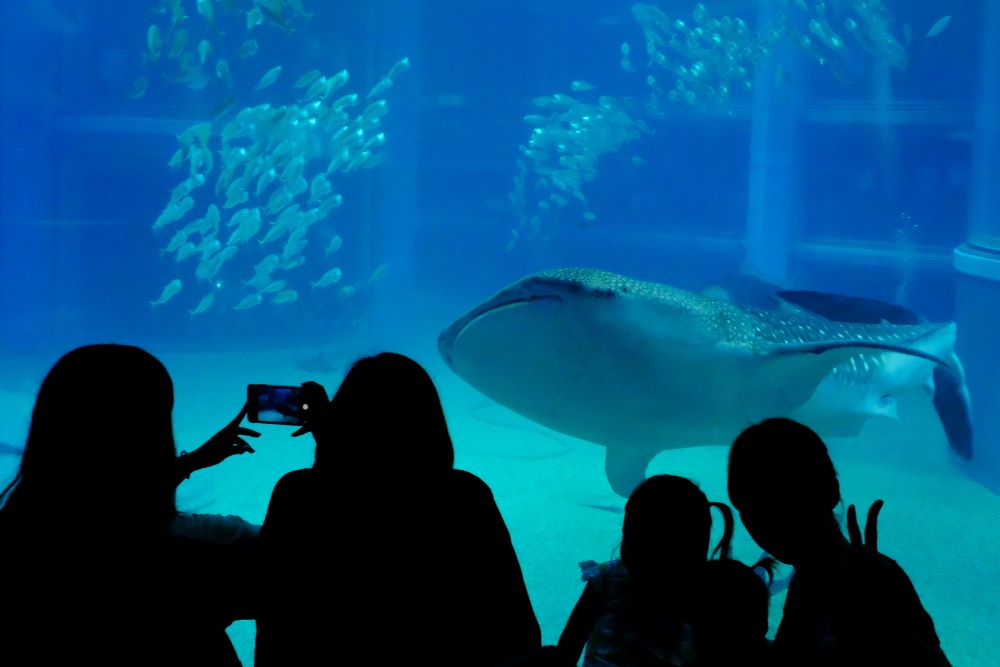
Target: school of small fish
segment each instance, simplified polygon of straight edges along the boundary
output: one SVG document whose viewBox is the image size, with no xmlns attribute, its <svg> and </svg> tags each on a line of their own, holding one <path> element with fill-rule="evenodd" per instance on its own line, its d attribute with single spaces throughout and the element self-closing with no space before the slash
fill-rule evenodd
<svg viewBox="0 0 1000 667">
<path fill-rule="evenodd" d="M 550 96 L 538 97 L 533 102 L 536 112 L 523 117 L 525 122 L 532 127 L 531 136 L 525 145 L 520 146 L 521 157 L 518 161 L 513 192 L 510 197 L 522 230 L 514 230 L 508 249 L 512 248 L 525 230 L 530 234 L 537 233 L 544 216 L 572 205 L 584 221 L 591 222 L 596 218 L 583 191 L 586 184 L 596 180 L 598 163 L 602 156 L 616 151 L 651 130 L 644 122 L 633 120 L 619 100 L 609 96 L 601 96 L 594 102 L 586 102 L 569 94 L 557 93 Z M 596 87 L 584 81 L 574 81 L 569 85 L 572 92 L 592 94 Z"/>
<path fill-rule="evenodd" d="M 336 186 L 343 175 L 381 164 L 386 137 L 380 126 L 389 106 L 382 96 L 410 66 L 409 58 L 401 58 L 365 97 L 344 89 L 351 77 L 346 69 L 327 76 L 318 70 L 309 71 L 288 85 L 298 102 L 282 105 L 264 102 L 243 108 L 227 123 L 219 120 L 196 123 L 177 135 L 179 146 L 167 164 L 171 169 L 185 173 L 151 228 L 163 241 L 162 254 L 172 254 L 175 263 L 193 265 L 195 290 L 188 313 L 193 318 L 228 300 L 232 309 L 243 311 L 266 303 L 291 304 L 299 300 L 302 284 L 316 291 L 341 282 L 344 271 L 327 263 L 344 241 L 323 222 L 344 202 Z M 254 38 L 238 42 L 238 49 L 219 39 L 193 39 L 183 25 L 187 19 L 182 0 L 165 0 L 159 11 L 166 16 L 169 26 L 151 25 L 147 35 L 147 59 L 154 62 L 167 52 L 183 72 L 173 78 L 199 89 L 211 78 L 230 92 L 222 103 L 227 111 L 246 88 L 270 93 L 283 87 L 282 65 L 274 65 L 259 75 L 256 84 L 239 85 L 225 55 L 244 60 L 258 53 L 260 47 Z M 290 31 L 292 19 L 310 18 L 300 0 L 221 0 L 221 7 L 252 30 L 266 21 Z M 223 32 L 212 0 L 196 0 L 195 9 L 210 30 L 221 37 Z M 159 297 L 150 303 L 154 308 L 177 298 L 186 281 L 175 277 L 165 285 Z M 146 75 L 128 93 L 134 100 L 142 96 L 150 84 Z M 239 266 L 252 266 L 254 272 L 245 279 L 234 279 Z M 341 298 L 353 296 L 360 288 L 349 284 L 339 288 Z M 380 265 L 364 285 L 384 277 L 388 265 Z M 318 239 L 327 245 L 322 252 L 311 253 L 308 247 Z"/>
<path fill-rule="evenodd" d="M 670 17 L 654 5 L 637 3 L 631 11 L 644 32 L 650 72 L 646 79 L 650 92 L 649 112 L 657 115 L 663 101 L 683 102 L 693 106 L 731 110 L 732 94 L 752 89 L 756 69 L 765 63 L 780 43 L 790 42 L 822 66 L 835 67 L 851 55 L 852 43 L 875 59 L 904 70 L 909 63 L 905 47 L 892 33 L 895 18 L 880 0 L 780 0 L 774 24 L 752 30 L 742 18 L 727 16 L 714 17 L 703 3 L 696 4 L 689 20 Z"/>
<path fill-rule="evenodd" d="M 208 90 L 220 97 L 215 106 L 216 115 L 221 115 L 236 103 L 231 93 L 236 83 L 230 61 L 250 58 L 259 53 L 260 45 L 255 38 L 241 38 L 244 27 L 247 32 L 266 23 L 289 33 L 313 15 L 304 8 L 302 0 L 161 0 L 153 12 L 163 17 L 146 28 L 146 47 L 143 57 L 147 71 L 136 79 L 125 93 L 131 99 L 139 99 L 147 93 L 156 77 L 195 90 Z M 261 79 L 255 90 L 262 90 L 274 83 L 280 70 L 280 66 L 268 71 Z M 201 20 L 189 20 L 195 15 Z M 228 61 L 224 54 L 232 54 Z"/>
<path fill-rule="evenodd" d="M 837 65 L 858 52 L 902 70 L 908 66 L 907 48 L 913 29 L 903 25 L 903 43 L 893 33 L 894 15 L 878 0 L 777 0 L 774 23 L 752 30 L 755 12 L 746 21 L 736 16 L 713 16 L 706 4 L 696 3 L 689 17 L 670 17 L 655 4 L 635 3 L 630 10 L 645 38 L 646 63 L 636 62 L 634 48 L 626 41 L 620 45 L 620 68 L 628 73 L 645 77 L 645 99 L 601 97 L 595 105 L 582 102 L 573 95 L 592 94 L 596 87 L 582 79 L 570 83 L 570 94 L 559 93 L 533 99 L 535 110 L 524 118 L 532 133 L 526 145 L 521 145 L 510 200 L 518 221 L 507 247 L 510 251 L 525 232 L 536 234 L 547 218 L 559 219 L 568 205 L 586 223 L 596 220 L 596 214 L 589 208 L 584 186 L 597 178 L 598 160 L 653 131 L 643 118 L 653 122 L 663 116 L 666 105 L 675 103 L 731 114 L 734 96 L 751 92 L 760 67 L 773 64 L 770 58 L 780 43 L 791 43 L 822 66 L 836 70 Z M 946 29 L 952 17 L 946 15 L 932 25 L 926 37 L 934 37 Z M 634 166 L 641 166 L 645 160 L 634 155 L 627 160 Z M 776 66 L 776 74 L 780 81 L 783 70 Z"/>
</svg>

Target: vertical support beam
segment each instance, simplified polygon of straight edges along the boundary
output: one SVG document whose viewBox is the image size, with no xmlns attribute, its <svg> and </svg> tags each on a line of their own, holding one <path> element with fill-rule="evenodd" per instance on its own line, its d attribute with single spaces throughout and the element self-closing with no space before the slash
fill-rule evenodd
<svg viewBox="0 0 1000 667">
<path fill-rule="evenodd" d="M 796 56 L 794 48 L 787 44 L 779 44 L 771 59 L 757 67 L 752 115 L 751 144 L 746 246 L 746 269 L 763 278 L 780 284 L 786 281 L 793 224 L 793 204 L 797 181 L 794 171 L 795 130 L 797 104 L 790 86 L 781 84 L 776 75 L 776 66 L 793 73 Z M 761 3 L 758 19 L 758 31 L 775 24 L 777 12 L 776 3 L 770 0 Z"/>
<path fill-rule="evenodd" d="M 389 266 L 385 276 L 372 285 L 372 326 L 377 338 L 397 347 L 399 338 L 406 339 L 416 314 L 409 309 L 416 301 L 413 294 L 415 241 L 421 225 L 419 203 L 419 147 L 421 84 L 420 73 L 425 65 L 420 58 L 422 1 L 418 0 L 379 0 L 377 47 L 374 64 L 373 81 L 383 77 L 397 61 L 404 57 L 410 57 L 411 68 L 399 76 L 394 87 L 388 91 L 389 112 L 383 120 L 387 140 L 385 162 L 375 170 L 375 202 L 372 221 L 371 270 L 384 264 Z"/>
<path fill-rule="evenodd" d="M 958 324 L 958 351 L 965 365 L 972 402 L 975 451 L 973 460 L 966 468 L 969 475 L 1000 492 L 1000 388 L 1000 348 L 997 344 L 997 332 L 1000 328 L 1000 312 L 995 305 L 1000 302 L 1000 190 L 996 185 L 1000 180 L 1000 49 L 1000 2 L 987 2 L 982 35 L 981 89 L 977 115 L 975 164 L 968 242 L 955 250 L 955 266 L 959 273 L 957 289 L 956 319 Z"/>
<path fill-rule="evenodd" d="M 37 345 L 40 332 L 47 343 L 50 333 L 59 323 L 53 323 L 50 308 L 55 287 L 54 270 L 50 230 L 35 223 L 41 218 L 52 217 L 56 209 L 51 144 L 52 111 L 47 105 L 32 98 L 32 91 L 51 90 L 56 80 L 51 54 L 46 53 L 51 47 L 32 25 L 24 26 L 23 11 L 11 3 L 0 3 L 0 57 L 7 66 L 0 69 L 0 110 L 0 287 L 0 307 L 5 323 L 0 329 L 0 348 L 10 350 Z"/>
</svg>

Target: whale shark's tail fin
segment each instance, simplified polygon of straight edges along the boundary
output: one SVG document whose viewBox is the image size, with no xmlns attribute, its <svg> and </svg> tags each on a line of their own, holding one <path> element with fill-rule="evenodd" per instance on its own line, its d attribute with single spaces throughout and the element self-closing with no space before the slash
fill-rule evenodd
<svg viewBox="0 0 1000 667">
<path fill-rule="evenodd" d="M 948 366 L 936 366 L 934 370 L 934 389 L 933 404 L 943 426 L 950 447 L 961 459 L 970 460 L 973 454 L 973 433 L 970 397 L 966 386 L 964 371 L 957 356 L 953 355 Z"/>
</svg>

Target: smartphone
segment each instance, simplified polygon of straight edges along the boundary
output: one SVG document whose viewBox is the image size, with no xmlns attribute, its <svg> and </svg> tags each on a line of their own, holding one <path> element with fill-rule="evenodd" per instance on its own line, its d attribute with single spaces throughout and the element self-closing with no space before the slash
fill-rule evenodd
<svg viewBox="0 0 1000 667">
<path fill-rule="evenodd" d="M 305 419 L 309 406 L 304 402 L 303 387 L 256 384 L 249 384 L 247 390 L 247 415 L 248 421 L 255 423 L 278 424 L 300 426 L 305 423 Z"/>
</svg>

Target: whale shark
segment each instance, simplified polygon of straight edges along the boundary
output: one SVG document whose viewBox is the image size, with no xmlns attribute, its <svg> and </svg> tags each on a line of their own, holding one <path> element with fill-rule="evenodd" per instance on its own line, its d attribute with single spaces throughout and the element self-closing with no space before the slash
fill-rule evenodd
<svg viewBox="0 0 1000 667">
<path fill-rule="evenodd" d="M 923 316 L 901 305 L 864 297 L 807 290 L 789 290 L 747 274 L 731 274 L 722 283 L 708 286 L 703 293 L 768 310 L 805 311 L 834 321 L 863 323 L 919 324 L 927 321 Z M 974 437 L 971 410 L 971 401 L 963 366 L 953 349 L 947 358 L 948 366 L 937 365 L 923 387 L 929 393 L 951 448 L 963 458 L 971 458 Z M 836 368 L 824 381 L 834 383 L 850 376 Z M 881 398 L 891 416 L 895 415 L 891 396 Z"/>
<path fill-rule="evenodd" d="M 445 362 L 460 377 L 489 398 L 545 427 L 605 446 L 605 473 L 613 491 L 625 497 L 642 481 L 651 458 L 668 449 L 728 444 L 746 427 L 768 417 L 782 416 L 803 421 L 825 436 L 854 434 L 869 417 L 893 417 L 896 394 L 927 385 L 935 367 L 954 364 L 955 323 L 896 324 L 837 321 L 803 310 L 770 310 L 596 269 L 563 268 L 530 275 L 506 287 L 449 324 L 439 335 L 438 348 Z M 966 459 L 971 451 L 956 452 Z"/>
</svg>

